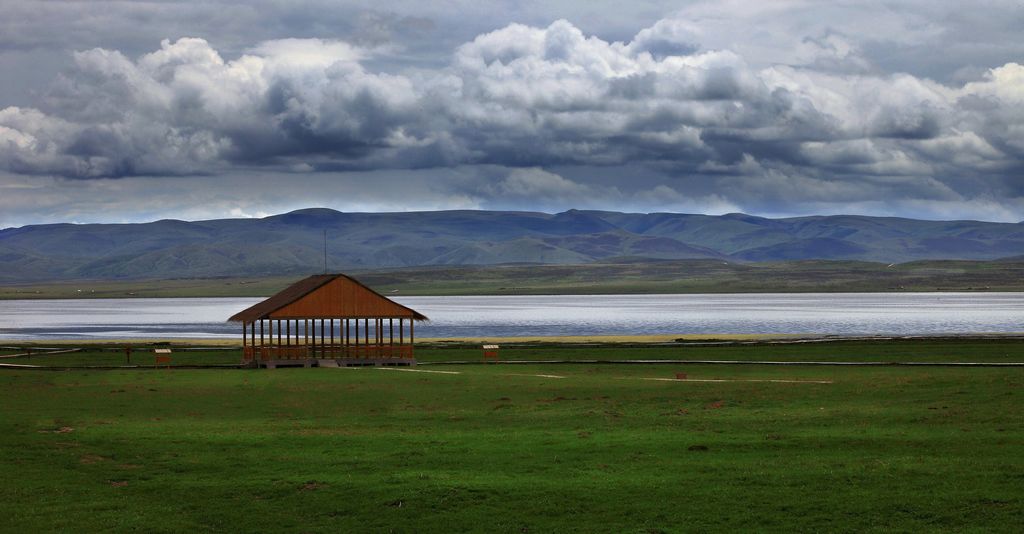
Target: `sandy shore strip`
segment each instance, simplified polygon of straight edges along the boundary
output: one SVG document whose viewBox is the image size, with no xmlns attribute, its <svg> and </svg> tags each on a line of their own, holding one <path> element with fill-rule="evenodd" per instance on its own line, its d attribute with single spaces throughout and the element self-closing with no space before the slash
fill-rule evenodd
<svg viewBox="0 0 1024 534">
<path fill-rule="evenodd" d="M 421 346 L 472 345 L 485 343 L 492 344 L 662 344 L 683 343 L 687 344 L 780 343 L 811 343 L 845 341 L 877 341 L 911 339 L 1011 339 L 1024 337 L 1024 332 L 1005 333 L 939 334 L 915 335 L 864 335 L 764 334 L 670 334 L 648 335 L 596 335 L 562 336 L 480 337 L 435 337 L 417 338 L 416 345 Z M 241 348 L 240 338 L 150 338 L 128 339 L 58 339 L 6 340 L 0 341 L 0 347 L 20 348 L 27 345 L 54 347 L 77 346 L 141 346 L 158 344 L 187 347 Z"/>
<path fill-rule="evenodd" d="M 480 342 L 533 343 L 558 342 L 581 343 L 591 342 L 600 343 L 665 343 L 684 340 L 754 341 L 780 339 L 823 338 L 828 337 L 802 334 L 659 334 L 655 335 L 590 335 L 568 336 L 517 336 L 495 337 L 416 337 L 416 344 L 449 343 L 475 343 Z M 236 338 L 159 338 L 65 339 L 13 340 L 0 342 L 0 345 L 10 344 L 41 343 L 57 345 L 80 344 L 144 344 L 167 343 L 178 345 L 241 346 L 240 336 Z"/>
</svg>

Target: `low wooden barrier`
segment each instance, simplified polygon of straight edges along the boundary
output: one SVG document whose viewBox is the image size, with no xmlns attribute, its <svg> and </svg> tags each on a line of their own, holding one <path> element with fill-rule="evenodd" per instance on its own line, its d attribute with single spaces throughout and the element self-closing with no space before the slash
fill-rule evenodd
<svg viewBox="0 0 1024 534">
<path fill-rule="evenodd" d="M 251 361 L 257 354 L 260 360 L 319 359 L 413 359 L 413 344 L 395 344 L 393 345 L 307 345 L 246 347 L 243 351 L 243 357 L 245 361 Z"/>
</svg>

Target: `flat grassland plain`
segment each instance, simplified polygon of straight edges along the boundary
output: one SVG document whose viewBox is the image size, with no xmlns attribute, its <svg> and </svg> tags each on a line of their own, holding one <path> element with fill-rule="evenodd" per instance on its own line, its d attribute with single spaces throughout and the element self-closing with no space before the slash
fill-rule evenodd
<svg viewBox="0 0 1024 534">
<path fill-rule="evenodd" d="M 0 477 L 0 530 L 284 531 L 674 532 L 679 531 L 1020 531 L 1024 508 L 1024 368 L 858 367 L 668 364 L 575 364 L 453 365 L 445 361 L 480 359 L 479 347 L 422 347 L 416 353 L 425 364 L 411 371 L 373 369 L 151 369 L 48 371 L 0 370 Z M 668 346 L 616 345 L 537 345 L 502 348 L 503 360 L 668 359 L 931 361 L 1021 361 L 1024 340 L 920 340 L 788 345 Z M 85 352 L 1 360 L 6 363 L 53 365 L 123 364 L 123 352 Z M 175 363 L 235 363 L 237 351 L 176 353 Z M 153 355 L 137 351 L 132 360 L 148 364 Z M 670 380 L 684 372 L 689 380 Z"/>
<path fill-rule="evenodd" d="M 513 265 L 445 266 L 347 271 L 370 287 L 383 293 L 404 295 L 641 294 L 783 292 L 993 291 L 1024 291 L 1024 259 L 988 261 L 929 260 L 897 264 L 857 261 L 827 260 L 739 263 L 720 260 L 609 261 L 576 265 Z M 277 292 L 295 281 L 295 276 L 154 280 L 79 280 L 0 285 L 0 299 L 29 299 L 155 297 L 264 297 Z"/>
</svg>

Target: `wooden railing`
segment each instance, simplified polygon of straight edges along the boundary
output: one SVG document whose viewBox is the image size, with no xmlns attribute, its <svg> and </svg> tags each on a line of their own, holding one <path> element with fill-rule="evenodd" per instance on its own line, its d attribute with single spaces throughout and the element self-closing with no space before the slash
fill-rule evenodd
<svg viewBox="0 0 1024 534">
<path fill-rule="evenodd" d="M 244 347 L 243 355 L 244 361 L 251 361 L 255 356 L 262 360 L 301 359 L 373 359 L 386 358 L 413 359 L 413 344 L 355 345 L 349 345 L 289 345 L 281 346 L 269 345 Z"/>
</svg>

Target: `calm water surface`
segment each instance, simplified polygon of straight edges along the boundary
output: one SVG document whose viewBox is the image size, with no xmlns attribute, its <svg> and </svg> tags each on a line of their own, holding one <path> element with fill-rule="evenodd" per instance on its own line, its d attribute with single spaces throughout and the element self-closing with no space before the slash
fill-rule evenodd
<svg viewBox="0 0 1024 534">
<path fill-rule="evenodd" d="M 417 325 L 416 337 L 490 337 L 521 336 L 754 333 L 831 334 L 904 334 L 1001 333 L 1024 332 L 1024 293 L 866 293 L 862 294 L 792 294 L 524 296 L 402 297 L 394 299 L 431 317 L 431 322 Z M 184 299 L 25 300 L 0 301 L 0 340 L 41 339 L 171 338 L 229 338 L 240 336 L 240 325 L 225 323 L 226 318 L 262 299 L 252 298 L 190 298 Z"/>
</svg>

